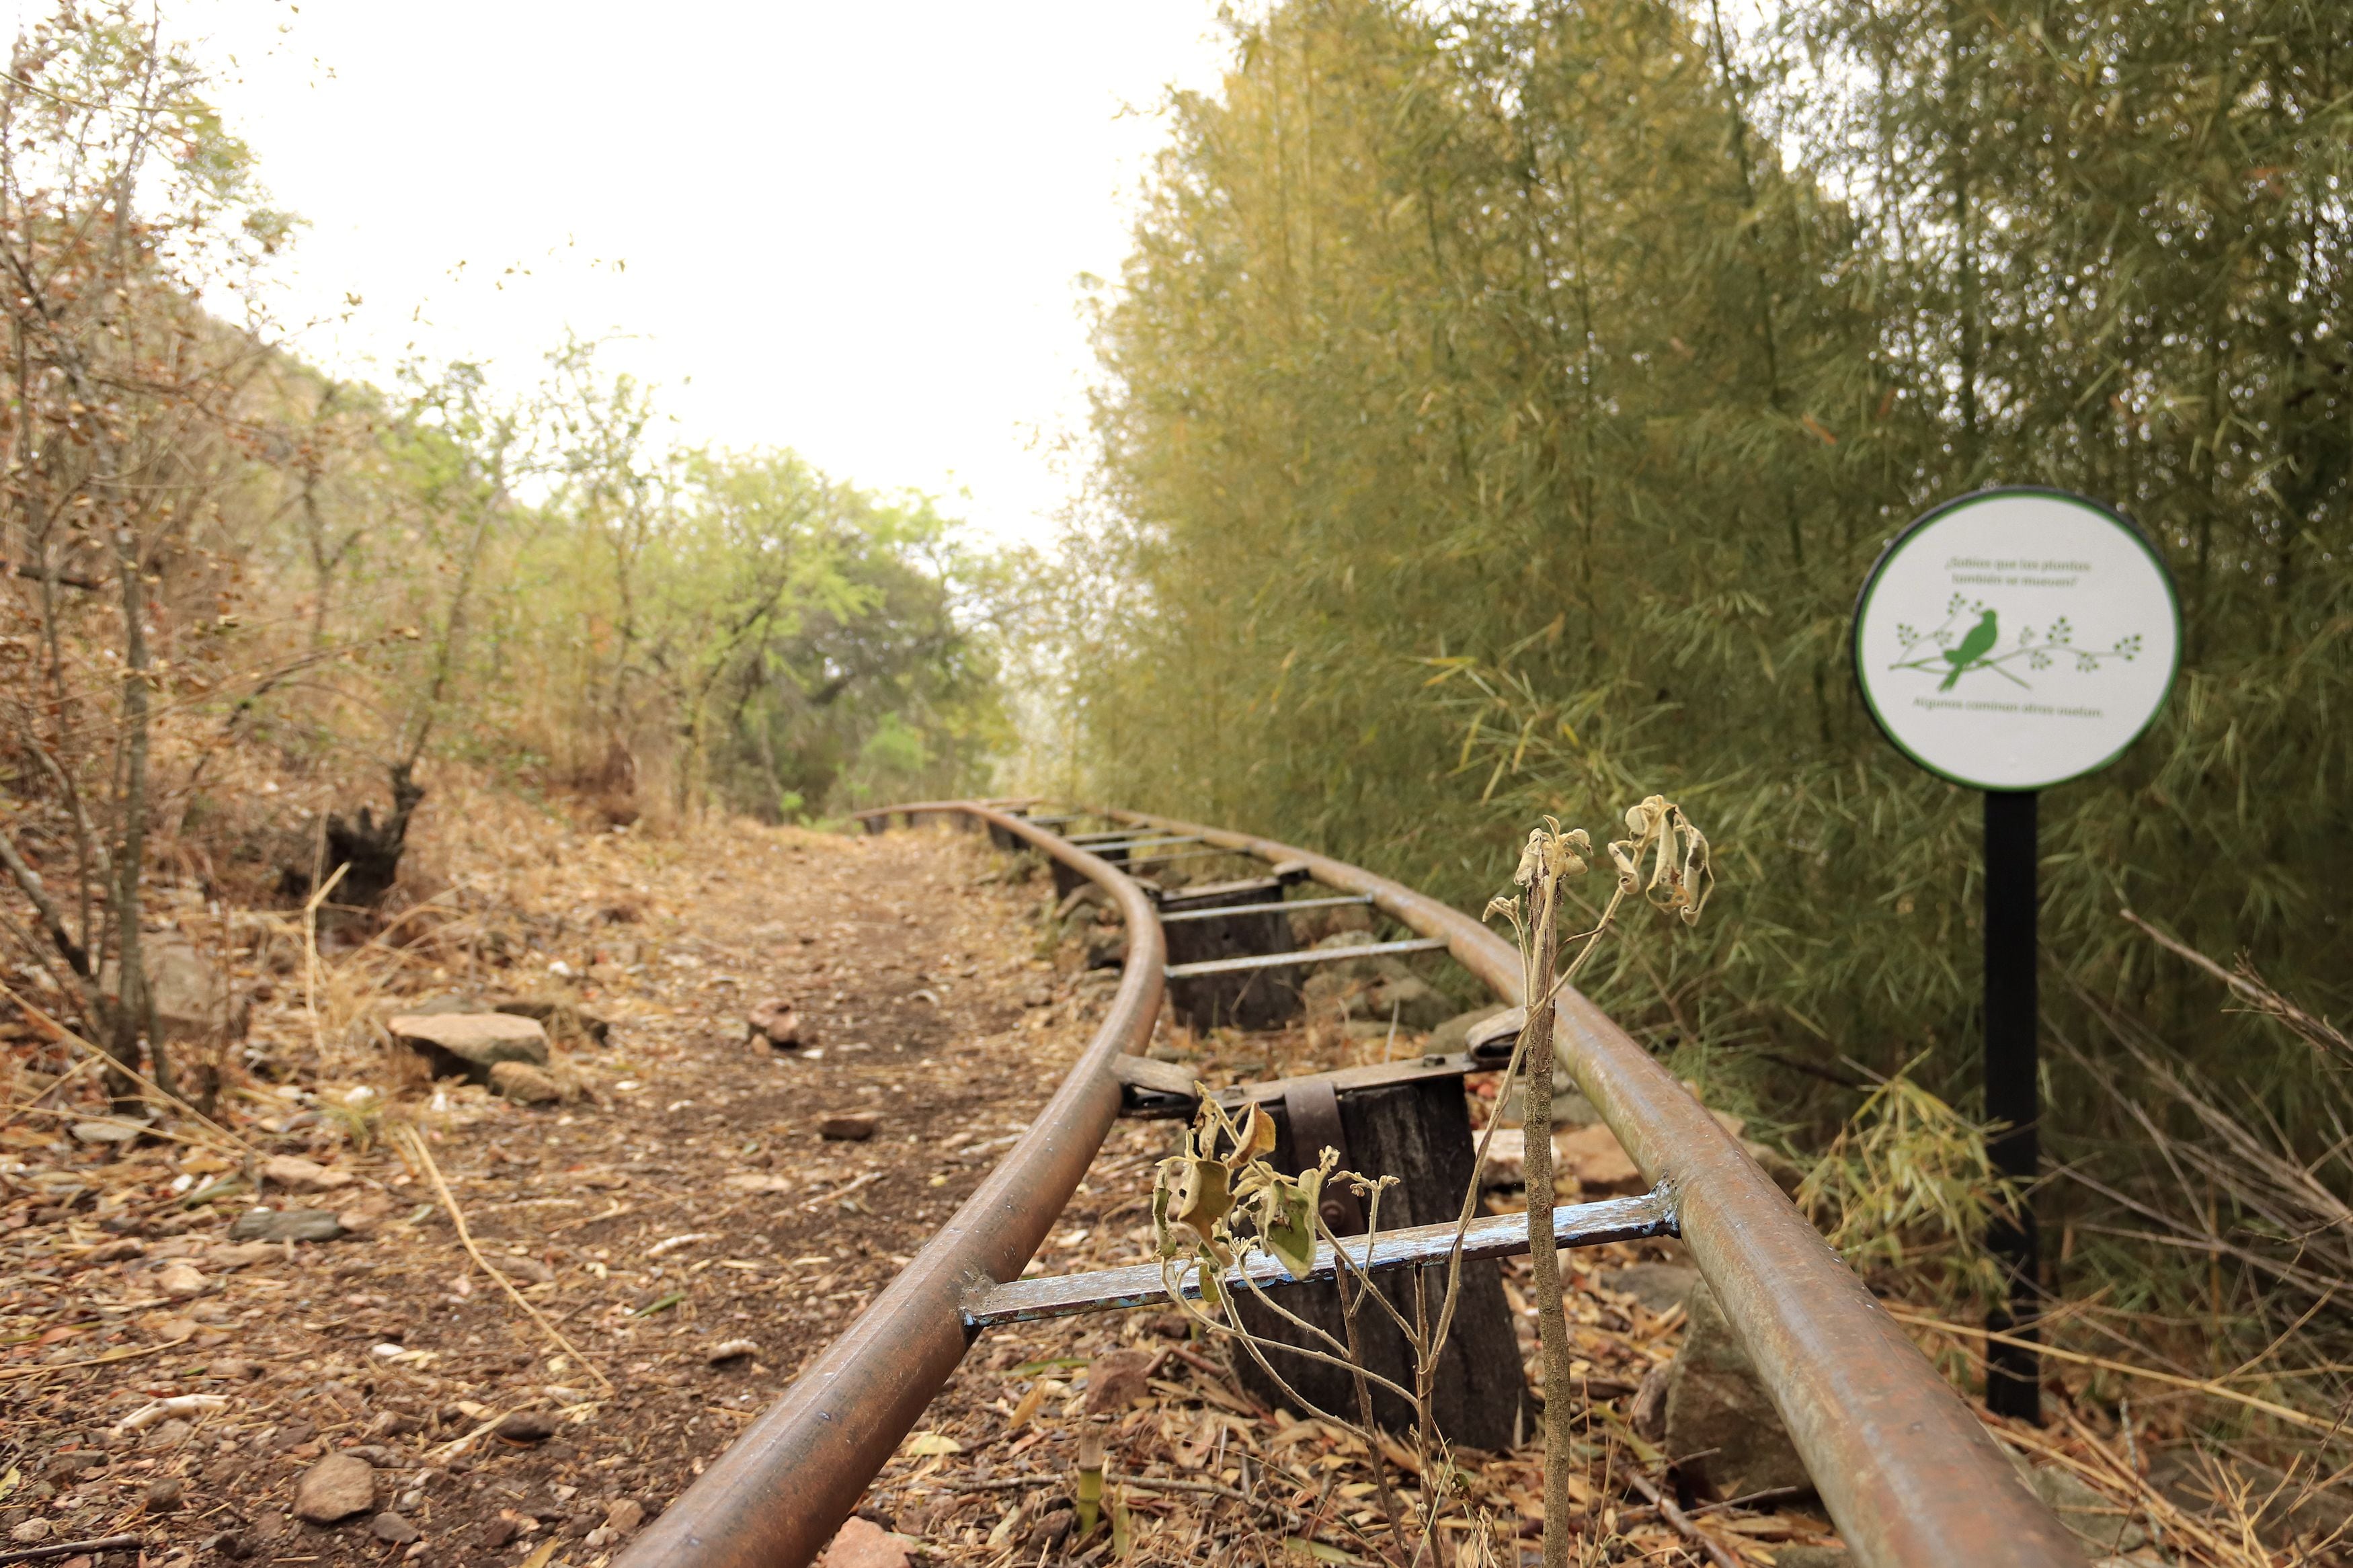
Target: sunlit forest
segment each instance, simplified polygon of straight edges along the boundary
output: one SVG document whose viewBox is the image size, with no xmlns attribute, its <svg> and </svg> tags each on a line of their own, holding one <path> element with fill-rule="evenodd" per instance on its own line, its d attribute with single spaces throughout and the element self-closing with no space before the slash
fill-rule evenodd
<svg viewBox="0 0 2353 1568">
<path fill-rule="evenodd" d="M 2043 1286 L 2090 1355 L 2171 1366 L 2172 1427 L 2273 1479 L 2340 1472 L 2353 1242 L 2348 896 L 2353 875 L 2353 29 L 2327 5 L 1836 0 L 1725 9 L 1708 0 L 1274 0 L 1222 13 L 1223 81 L 1170 98 L 1122 272 L 1083 291 L 1094 353 L 1068 508 L 1033 547 L 983 536 L 946 500 L 825 471 L 793 445 L 696 445 L 595 338 L 566 337 L 528 370 L 419 358 L 366 380 L 323 370 L 269 308 L 266 279 L 301 247 L 193 48 L 129 5 L 68 5 L 26 26 L 0 88 L 0 929 L 29 1107 L 69 1079 L 69 1036 L 107 1053 L 79 1089 L 127 1114 L 145 1089 L 227 1122 L 241 1086 L 296 1079 L 214 1030 L 168 1053 L 165 903 L 231 947 L 229 906 L 277 911 L 287 1061 L 356 1061 L 380 998 L 355 982 L 322 1010 L 325 944 L 370 956 L 421 941 L 491 876 L 413 849 L 437 805 L 450 833 L 533 842 L 531 876 L 641 839 L 661 875 L 702 852 L 756 866 L 892 802 L 1014 795 L 1123 806 L 1309 845 L 1476 911 L 1509 885 L 1533 822 L 1592 826 L 1657 794 L 1705 825 L 1718 890 L 1695 932 L 1607 946 L 1578 985 L 1783 1163 L 1799 1203 L 1878 1291 L 1983 1318 L 1988 1217 L 2010 1201 L 1983 1155 L 1980 796 L 1914 766 L 1874 726 L 1852 670 L 1855 594 L 1890 539 L 1928 507 L 1987 486 L 2042 484 L 2097 498 L 2145 529 L 2179 587 L 2179 679 L 2137 746 L 2041 800 Z M 642 868 L 555 894 L 589 956 L 498 938 L 561 981 L 690 965 L 622 929 L 700 896 Z M 373 987 L 480 985 L 489 914 L 471 926 Z M 1018 951 L 1102 968 L 1100 952 L 1051 900 L 1022 915 Z M 2336 1562 L 2202 1544 L 2163 1562 Z M 2083 1396 L 2127 1404 L 2141 1387 L 2092 1370 Z M 1431 965 L 1449 1016 L 1484 995 Z M 908 966 L 937 1010 L 953 963 Z"/>
</svg>

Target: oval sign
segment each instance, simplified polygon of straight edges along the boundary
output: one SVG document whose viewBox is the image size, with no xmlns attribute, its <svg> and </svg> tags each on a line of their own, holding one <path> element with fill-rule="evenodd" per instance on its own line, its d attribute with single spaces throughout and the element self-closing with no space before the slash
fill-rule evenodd
<svg viewBox="0 0 2353 1568">
<path fill-rule="evenodd" d="M 1919 765 L 1957 784 L 1994 791 L 2034 791 L 2087 773 L 2110 763 L 2144 731 L 2161 709 L 2177 672 L 2181 637 L 2179 599 L 2162 560 L 2130 520 L 2085 498 L 2045 489 L 2007 488 L 1967 495 L 1920 516 L 1883 552 L 1859 595 L 1852 637 L 1854 666 L 1867 705 L 1887 738 Z"/>
</svg>

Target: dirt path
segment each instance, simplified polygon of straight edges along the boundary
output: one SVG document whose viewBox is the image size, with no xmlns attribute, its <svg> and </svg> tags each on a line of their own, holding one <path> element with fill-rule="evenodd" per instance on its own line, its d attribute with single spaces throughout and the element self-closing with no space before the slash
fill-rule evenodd
<svg viewBox="0 0 2353 1568">
<path fill-rule="evenodd" d="M 1035 951 L 1037 893 L 989 880 L 997 862 L 974 837 L 942 833 L 849 840 L 732 826 L 680 844 L 587 837 L 515 813 L 454 847 L 447 869 L 462 918 L 375 976 L 369 950 L 330 962 L 352 1028 L 434 995 L 560 992 L 612 1026 L 606 1045 L 577 1044 L 558 1058 L 579 1099 L 531 1110 L 470 1088 L 441 1090 L 419 1121 L 477 1241 L 613 1388 L 554 1343 L 466 1258 L 423 1173 L 408 1168 L 353 1088 L 384 1075 L 357 1047 L 304 1055 L 307 1016 L 290 984 L 260 1010 L 254 1033 L 314 1095 L 239 1100 L 223 1120 L 262 1155 L 300 1154 L 354 1180 L 321 1196 L 268 1191 L 269 1205 L 327 1205 L 367 1234 L 316 1244 L 229 1247 L 223 1234 L 251 1196 L 184 1213 L 172 1184 L 211 1180 L 221 1161 L 169 1142 L 119 1154 L 30 1117 L 5 1130 L 6 1287 L 0 1289 L 0 1528 L 18 1544 L 139 1534 L 149 1553 L 332 1563 L 521 1562 L 553 1537 L 570 1563 L 601 1561 L 629 1520 L 674 1496 L 866 1302 L 999 1156 L 1085 1038 L 1087 1005 Z M 299 1481 L 326 1455 L 353 1449 L 374 1468 L 372 1500 L 327 1529 L 290 1518 Z M 744 1041 L 746 1008 L 770 994 L 795 998 L 817 1044 L 794 1054 Z M 214 1408 L 174 1409 L 135 1433 L 116 1425 L 153 1402 L 193 1394 Z M 820 1122 L 860 1114 L 876 1124 L 865 1142 L 826 1141 Z M 714 1364 L 723 1342 L 756 1349 Z"/>
</svg>

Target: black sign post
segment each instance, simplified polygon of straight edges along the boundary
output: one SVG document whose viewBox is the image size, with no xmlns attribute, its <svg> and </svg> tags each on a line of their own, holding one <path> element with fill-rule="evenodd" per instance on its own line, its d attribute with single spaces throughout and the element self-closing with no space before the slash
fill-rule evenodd
<svg viewBox="0 0 2353 1568">
<path fill-rule="evenodd" d="M 2037 816 L 2041 791 L 2107 766 L 2146 730 L 2162 706 L 2175 675 L 2180 640 L 2179 605 L 2164 562 L 2130 520 L 2097 503 L 2057 490 L 2015 488 L 1976 492 L 1925 513 L 1886 546 L 1859 594 L 1852 643 L 1856 674 L 1869 710 L 1883 732 L 1909 759 L 1947 781 L 1984 792 L 1983 1078 L 1990 1164 L 2024 1189 L 2039 1177 Z M 2009 1276 L 2003 1298 L 1989 1310 L 1988 1329 L 2016 1342 L 1988 1340 L 1986 1398 L 1997 1414 L 2038 1419 L 2040 1356 L 2034 1345 L 2041 1292 L 2036 1226 L 2030 1205 L 1995 1222 L 1987 1243 Z"/>
<path fill-rule="evenodd" d="M 1993 1168 L 2027 1188 L 2037 1179 L 2039 1162 L 2039 1089 L 2037 934 L 2038 793 L 1990 791 L 1984 794 L 1983 1068 L 1985 1112 L 1996 1128 L 1987 1144 Z M 1994 1220 L 1988 1247 L 2008 1271 L 2008 1303 L 1990 1308 L 1987 1327 L 2031 1342 L 2039 1314 L 2039 1262 L 2036 1224 L 2031 1206 L 2022 1203 L 2013 1215 Z M 1986 1403 L 1997 1414 L 2039 1422 L 2039 1354 L 2031 1346 L 1988 1341 Z"/>
</svg>

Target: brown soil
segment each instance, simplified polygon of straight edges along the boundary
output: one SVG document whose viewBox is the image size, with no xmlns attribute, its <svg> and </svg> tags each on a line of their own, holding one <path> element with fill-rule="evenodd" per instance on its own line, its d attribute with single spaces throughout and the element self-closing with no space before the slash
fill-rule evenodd
<svg viewBox="0 0 2353 1568">
<path fill-rule="evenodd" d="M 322 1563 L 525 1561 L 533 1543 L 560 1538 L 558 1562 L 594 1563 L 611 1549 L 586 1539 L 624 1498 L 656 1512 L 869 1300 L 997 1159 L 1087 1037 L 1089 1002 L 1036 951 L 1038 891 L 994 880 L 998 861 L 968 836 L 840 838 L 733 825 L 670 844 L 580 834 L 489 801 L 445 866 L 465 913 L 412 948 L 364 947 L 330 958 L 322 1050 L 310 1052 L 299 965 L 258 1011 L 253 1035 L 309 1097 L 233 1096 L 220 1120 L 259 1155 L 302 1154 L 357 1180 L 321 1196 L 266 1192 L 268 1205 L 377 1211 L 367 1236 L 282 1247 L 234 1269 L 216 1259 L 244 1196 L 184 1212 L 171 1184 L 193 1165 L 200 1188 L 225 1162 L 183 1143 L 150 1142 L 125 1156 L 75 1142 L 58 1117 L 22 1116 L 0 1133 L 9 1203 L 1 1220 L 0 1532 L 48 1522 L 52 1542 L 136 1533 L 156 1551 Z M 394 1105 L 423 1129 L 477 1243 L 613 1386 L 610 1395 L 468 1259 L 425 1174 L 405 1164 L 381 1119 L 344 1097 L 390 1077 L 364 1023 L 438 994 L 546 992 L 556 963 L 555 989 L 612 1026 L 608 1043 L 558 1051 L 572 1102 L 534 1110 L 451 1084 Z M 368 1513 L 327 1529 L 289 1518 L 297 1482 L 322 1456 L 355 1446 L 376 1466 L 376 1502 L 420 1532 L 414 1547 L 378 1538 Z M 773 994 L 795 999 L 813 1045 L 790 1053 L 744 1040 L 746 1009 Z M 155 1399 L 216 1394 L 227 1403 L 118 1435 L 113 1424 Z M 516 1411 L 545 1415 L 553 1436 L 518 1444 L 481 1428 Z M 825 1142 L 818 1122 L 845 1112 L 875 1119 L 869 1141 Z M 175 1300 L 161 1282 L 175 1262 L 202 1273 L 201 1293 Z M 757 1352 L 712 1364 L 723 1341 L 750 1341 Z M 150 1493 L 180 1479 L 177 1507 Z"/>
</svg>

